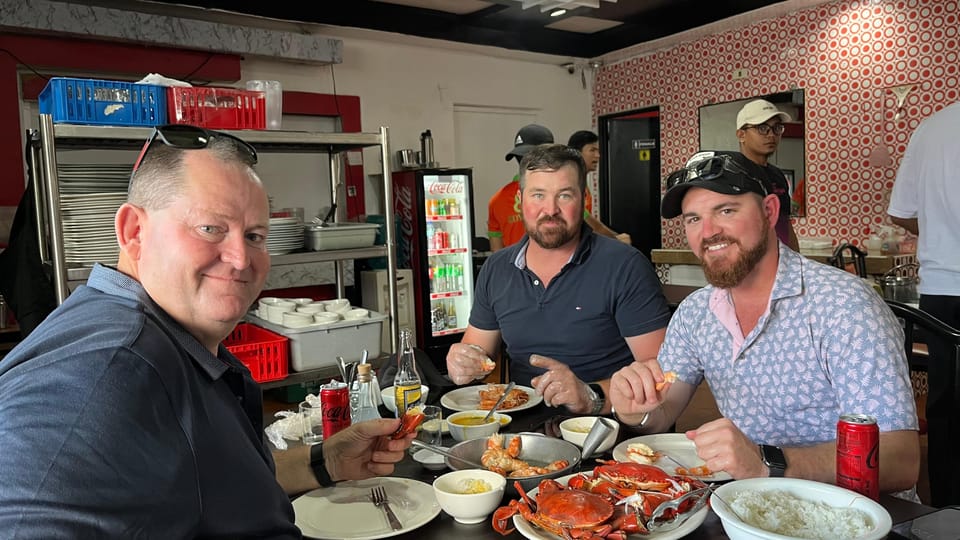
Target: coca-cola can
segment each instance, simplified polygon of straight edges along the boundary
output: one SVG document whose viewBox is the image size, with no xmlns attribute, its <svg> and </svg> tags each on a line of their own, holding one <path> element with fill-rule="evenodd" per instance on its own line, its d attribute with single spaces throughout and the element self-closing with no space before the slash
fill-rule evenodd
<svg viewBox="0 0 960 540">
<path fill-rule="evenodd" d="M 879 428 L 875 417 L 862 414 L 845 414 L 840 416 L 837 426 L 836 463 L 836 485 L 861 493 L 874 500 L 879 500 Z"/>
<path fill-rule="evenodd" d="M 322 428 L 324 439 L 351 425 L 351 415 L 349 395 L 349 390 L 347 384 L 339 381 L 333 381 L 321 387 L 320 395 L 321 399 Z"/>
</svg>

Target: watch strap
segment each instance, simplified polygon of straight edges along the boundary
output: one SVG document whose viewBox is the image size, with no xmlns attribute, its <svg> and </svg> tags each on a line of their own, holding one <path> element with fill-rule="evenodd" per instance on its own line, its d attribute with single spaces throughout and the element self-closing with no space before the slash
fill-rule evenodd
<svg viewBox="0 0 960 540">
<path fill-rule="evenodd" d="M 330 476 L 325 464 L 325 460 L 322 449 L 322 441 L 311 446 L 310 451 L 310 466 L 318 482 L 321 487 L 329 487 L 334 485 L 335 483 Z"/>
<path fill-rule="evenodd" d="M 759 445 L 760 452 L 763 463 L 768 467 L 770 477 L 784 477 L 787 463 L 784 455 L 782 449 L 776 446 L 768 445 Z"/>
<path fill-rule="evenodd" d="M 602 386 L 597 383 L 589 383 L 588 388 L 593 392 L 591 397 L 593 402 L 592 410 L 590 414 L 597 415 L 603 410 L 605 403 L 605 395 Z"/>
</svg>

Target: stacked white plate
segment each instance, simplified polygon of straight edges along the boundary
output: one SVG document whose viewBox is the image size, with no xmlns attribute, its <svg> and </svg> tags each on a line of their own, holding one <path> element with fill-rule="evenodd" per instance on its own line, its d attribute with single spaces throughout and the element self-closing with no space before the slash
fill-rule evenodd
<svg viewBox="0 0 960 540">
<path fill-rule="evenodd" d="M 111 265 L 116 264 L 120 252 L 114 229 L 114 217 L 117 210 L 127 197 L 125 192 L 118 193 L 61 193 L 61 209 L 65 262 L 89 265 L 98 262 Z"/>
<path fill-rule="evenodd" d="M 89 265 L 98 262 L 106 264 L 116 264 L 119 251 L 114 229 L 114 216 L 120 205 L 126 200 L 128 185 L 132 167 L 128 165 L 106 164 L 59 164 L 58 168 L 64 248 L 66 263 Z"/>
<path fill-rule="evenodd" d="M 270 219 L 270 230 L 267 240 L 267 248 L 270 255 L 280 255 L 304 248 L 304 230 L 302 222 L 296 218 L 284 217 Z"/>
<path fill-rule="evenodd" d="M 84 193 L 127 192 L 128 184 L 132 169 L 130 165 L 59 164 L 57 168 L 60 187 L 60 193 Z"/>
</svg>

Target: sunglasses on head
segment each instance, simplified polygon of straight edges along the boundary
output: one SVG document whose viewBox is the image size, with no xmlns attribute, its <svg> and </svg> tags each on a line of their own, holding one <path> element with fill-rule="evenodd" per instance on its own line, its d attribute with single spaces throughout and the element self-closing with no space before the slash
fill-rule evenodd
<svg viewBox="0 0 960 540">
<path fill-rule="evenodd" d="M 168 146 L 181 149 L 202 149 L 207 147 L 213 138 L 223 138 L 231 140 L 238 149 L 246 154 L 250 165 L 257 164 L 257 154 L 255 149 L 247 142 L 239 138 L 224 132 L 208 130 L 203 128 L 189 125 L 172 124 L 172 125 L 157 126 L 145 143 L 133 167 L 133 172 L 137 171 L 149 149 L 155 141 L 159 140 Z"/>
<path fill-rule="evenodd" d="M 667 179 L 667 189 L 683 183 L 698 181 L 715 181 L 730 173 L 745 177 L 758 185 L 764 196 L 769 194 L 763 182 L 758 179 L 742 167 L 731 156 L 721 155 L 702 160 L 670 174 Z"/>
</svg>

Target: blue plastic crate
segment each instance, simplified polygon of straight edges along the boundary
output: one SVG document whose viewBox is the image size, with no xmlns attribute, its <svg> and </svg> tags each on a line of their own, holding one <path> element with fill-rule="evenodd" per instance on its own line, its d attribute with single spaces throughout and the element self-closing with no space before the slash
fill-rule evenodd
<svg viewBox="0 0 960 540">
<path fill-rule="evenodd" d="M 146 126 L 150 127 L 167 123 L 167 96 L 165 87 L 116 81 L 59 77 L 51 79 L 39 96 L 40 113 L 51 114 L 55 123 L 66 123 L 123 126 Z"/>
</svg>

